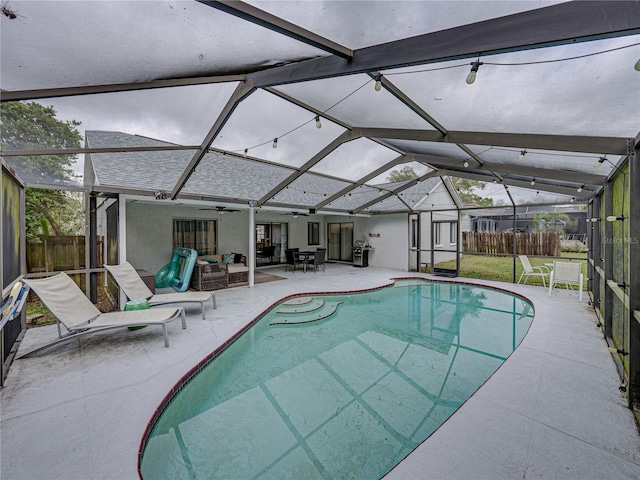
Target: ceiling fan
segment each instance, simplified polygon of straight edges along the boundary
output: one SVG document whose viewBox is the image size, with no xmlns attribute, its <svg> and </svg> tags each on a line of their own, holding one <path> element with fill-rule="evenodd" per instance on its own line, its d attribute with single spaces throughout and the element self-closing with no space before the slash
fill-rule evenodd
<svg viewBox="0 0 640 480">
<path fill-rule="evenodd" d="M 221 206 L 215 206 L 217 207 L 205 208 L 201 208 L 198 210 L 211 210 L 215 211 L 221 215 L 227 212 L 237 212 L 241 210 L 233 209 L 228 209 L 227 207 Z"/>
<path fill-rule="evenodd" d="M 296 218 L 299 216 L 308 216 L 308 214 L 295 211 L 291 211 L 293 212 L 282 214 L 285 215 L 290 215 L 294 218 Z"/>
</svg>

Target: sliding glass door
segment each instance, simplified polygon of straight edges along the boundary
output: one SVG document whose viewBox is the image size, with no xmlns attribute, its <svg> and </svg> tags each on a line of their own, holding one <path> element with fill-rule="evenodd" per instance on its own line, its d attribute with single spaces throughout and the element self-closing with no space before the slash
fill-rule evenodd
<svg viewBox="0 0 640 480">
<path fill-rule="evenodd" d="M 344 261 L 351 262 L 353 259 L 352 255 L 353 239 L 353 222 L 346 223 L 328 223 L 328 246 L 327 259 L 330 260 Z"/>
</svg>

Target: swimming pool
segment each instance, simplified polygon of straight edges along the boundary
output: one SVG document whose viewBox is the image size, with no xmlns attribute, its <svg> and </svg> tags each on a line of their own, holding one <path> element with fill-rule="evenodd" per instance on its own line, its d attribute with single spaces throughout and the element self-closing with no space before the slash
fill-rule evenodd
<svg viewBox="0 0 640 480">
<path fill-rule="evenodd" d="M 143 441 L 140 471 L 143 478 L 380 478 L 428 437 L 476 391 L 504 361 L 525 336 L 534 315 L 530 303 L 518 296 L 499 290 L 467 284 L 410 279 L 397 281 L 391 286 L 361 293 L 296 296 L 276 305 L 226 347 L 210 357 L 181 383 L 157 412 Z"/>
</svg>

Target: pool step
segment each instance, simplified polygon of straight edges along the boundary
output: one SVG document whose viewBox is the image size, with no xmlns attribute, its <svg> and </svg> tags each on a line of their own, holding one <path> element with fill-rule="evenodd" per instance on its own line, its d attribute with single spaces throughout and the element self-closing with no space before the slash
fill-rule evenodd
<svg viewBox="0 0 640 480">
<path fill-rule="evenodd" d="M 305 313 L 321 309 L 325 303 L 324 299 L 320 298 L 306 297 L 297 297 L 283 303 L 275 312 L 279 314 L 294 314 Z"/>
<path fill-rule="evenodd" d="M 330 300 L 316 299 L 322 302 L 322 305 L 318 308 L 301 312 L 281 312 L 279 309 L 276 316 L 269 325 L 294 325 L 303 324 L 320 321 L 334 314 L 339 306 L 344 301 L 338 300 Z M 309 309 L 312 304 L 316 306 L 316 302 L 309 302 Z"/>
</svg>

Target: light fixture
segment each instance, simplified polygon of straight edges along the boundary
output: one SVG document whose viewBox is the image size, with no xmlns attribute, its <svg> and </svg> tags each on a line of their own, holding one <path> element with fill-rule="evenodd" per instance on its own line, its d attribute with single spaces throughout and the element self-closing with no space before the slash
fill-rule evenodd
<svg viewBox="0 0 640 480">
<path fill-rule="evenodd" d="M 622 215 L 618 216 L 612 215 L 606 218 L 607 221 L 610 222 L 621 221 L 625 220 L 625 217 Z"/>
<path fill-rule="evenodd" d="M 274 138 L 272 146 L 274 149 L 277 148 L 278 144 L 278 138 L 276 138 L 278 137 Z"/>
<path fill-rule="evenodd" d="M 466 79 L 466 83 L 468 84 L 472 84 L 475 82 L 477 73 L 479 66 L 483 64 L 484 63 L 477 60 L 470 64 L 471 66 L 471 70 Z"/>
<path fill-rule="evenodd" d="M 604 157 L 600 157 L 597 161 L 593 166 L 595 168 L 600 168 L 605 161 L 607 161 L 608 160 Z"/>
<path fill-rule="evenodd" d="M 527 150 L 525 149 L 521 151 L 519 156 L 518 159 L 518 160 L 522 160 L 527 153 Z"/>
<path fill-rule="evenodd" d="M 421 179 L 419 177 L 416 181 L 417 184 L 420 184 L 421 183 Z"/>
<path fill-rule="evenodd" d="M 464 167 L 467 168 L 469 167 L 469 163 L 466 159 L 463 164 Z"/>
<path fill-rule="evenodd" d="M 531 186 L 534 186 L 536 182 L 535 180 L 535 176 L 534 179 L 533 177 L 530 183 Z"/>
<path fill-rule="evenodd" d="M 579 186 L 576 190 L 579 194 L 580 193 L 583 191 L 584 185 Z"/>
<path fill-rule="evenodd" d="M 575 197 L 571 197 L 570 201 L 572 204 L 575 200 Z"/>
<path fill-rule="evenodd" d="M 375 85 L 374 87 L 375 91 L 380 91 L 382 87 L 382 85 L 381 81 L 382 75 L 381 74 L 377 74 L 374 78 L 375 80 Z"/>
<path fill-rule="evenodd" d="M 601 221 L 601 219 L 597 217 L 592 217 L 594 218 L 587 219 L 586 222 L 591 223 L 596 223 L 600 221 Z"/>
<path fill-rule="evenodd" d="M 243 157 L 246 158 L 247 158 L 248 154 L 248 150 L 249 149 L 245 148 L 243 153 Z"/>
<path fill-rule="evenodd" d="M 637 62 L 636 62 L 634 67 L 636 71 L 640 71 L 640 60 L 639 58 Z"/>
<path fill-rule="evenodd" d="M 536 191 L 536 196 L 537 196 L 541 193 L 539 191 Z"/>
<path fill-rule="evenodd" d="M 226 161 L 226 152 L 223 152 L 222 157 L 223 162 L 225 159 Z"/>
<path fill-rule="evenodd" d="M 320 129 L 322 126 L 321 122 L 320 117 L 318 114 L 315 118 L 316 126 L 316 128 Z"/>
</svg>

